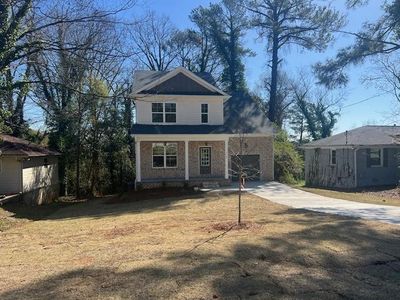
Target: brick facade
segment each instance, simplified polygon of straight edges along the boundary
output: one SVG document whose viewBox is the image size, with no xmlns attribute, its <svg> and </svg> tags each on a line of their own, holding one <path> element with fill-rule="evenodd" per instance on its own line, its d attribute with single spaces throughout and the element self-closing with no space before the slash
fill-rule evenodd
<svg viewBox="0 0 400 300">
<path fill-rule="evenodd" d="M 273 142 L 273 137 L 248 137 L 244 136 L 242 137 L 238 137 L 230 138 L 229 145 L 229 164 L 231 167 L 231 159 L 232 155 L 238 155 L 240 152 L 240 139 L 242 139 L 242 143 L 243 147 L 242 152 L 243 155 L 250 155 L 255 154 L 260 156 L 260 179 L 262 180 L 269 181 L 274 180 L 274 165 Z"/>
<path fill-rule="evenodd" d="M 188 147 L 189 149 L 189 180 L 199 180 L 209 178 L 216 178 L 225 179 L 225 145 L 224 141 L 189 141 Z M 177 182 L 185 180 L 185 143 L 182 141 L 176 142 L 178 146 L 177 168 L 152 168 L 152 142 L 141 142 L 141 172 L 142 182 L 158 181 L 160 182 L 164 181 Z M 273 159 L 273 137 L 244 137 L 244 141 L 247 146 L 243 153 L 244 155 L 249 154 L 258 154 L 260 157 L 261 180 L 269 181 L 274 179 Z M 199 148 L 203 146 L 211 147 L 211 174 L 200 174 L 199 157 Z M 231 156 L 239 153 L 239 138 L 229 138 L 228 149 L 228 155 L 229 171 L 231 168 Z"/>
<path fill-rule="evenodd" d="M 184 180 L 185 176 L 185 167 L 184 142 L 174 142 L 178 144 L 177 163 L 177 168 L 152 168 L 152 144 L 160 141 L 156 141 L 154 142 L 141 142 L 141 151 L 140 149 L 141 157 L 141 170 L 142 180 L 158 180 L 162 181 L 163 178 L 171 178 L 180 179 Z"/>
<path fill-rule="evenodd" d="M 208 141 L 210 142 L 202 141 L 193 141 L 189 143 L 189 178 L 201 178 L 220 177 L 224 178 L 225 174 L 225 145 L 224 141 Z M 199 157 L 200 156 L 199 151 L 199 147 L 211 147 L 211 174 L 200 174 Z"/>
</svg>

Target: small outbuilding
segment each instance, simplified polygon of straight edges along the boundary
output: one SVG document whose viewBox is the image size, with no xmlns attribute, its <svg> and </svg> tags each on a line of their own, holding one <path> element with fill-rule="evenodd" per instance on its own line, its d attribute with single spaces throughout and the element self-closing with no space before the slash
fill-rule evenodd
<svg viewBox="0 0 400 300">
<path fill-rule="evenodd" d="M 0 196 L 4 198 L 4 196 L 20 196 L 26 203 L 38 205 L 51 202 L 58 197 L 59 193 L 58 164 L 58 157 L 60 153 L 50 150 L 46 148 L 32 143 L 26 140 L 3 134 L 0 134 Z"/>
<path fill-rule="evenodd" d="M 306 184 L 310 186 L 315 186 L 339 188 L 352 188 L 391 185 L 398 185 L 400 177 L 399 167 L 400 157 L 400 127 L 396 126 L 364 126 L 309 143 L 303 146 L 305 153 L 305 176 Z"/>
</svg>

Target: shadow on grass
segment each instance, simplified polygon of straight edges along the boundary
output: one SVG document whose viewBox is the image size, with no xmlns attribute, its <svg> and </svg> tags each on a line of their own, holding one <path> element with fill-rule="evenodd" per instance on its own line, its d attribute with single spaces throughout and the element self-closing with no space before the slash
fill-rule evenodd
<svg viewBox="0 0 400 300">
<path fill-rule="evenodd" d="M 193 252 L 171 253 L 167 259 L 156 260 L 152 267 L 140 267 L 125 271 L 112 268 L 100 268 L 92 267 L 76 269 L 34 282 L 0 295 L 1 299 L 30 298 L 50 299 L 101 298 L 161 299 L 167 298 L 208 299 L 217 297 L 221 299 L 264 299 L 281 297 L 303 299 L 388 299 L 397 297 L 400 292 L 400 230 L 393 226 L 390 230 L 383 231 L 369 226 L 364 222 L 352 219 L 331 217 L 317 222 L 312 217 L 321 215 L 310 212 L 309 225 L 301 219 L 299 210 L 286 210 L 288 222 L 282 226 L 300 225 L 299 230 L 291 231 L 260 237 L 260 243 L 236 242 L 229 251 L 221 252 L 217 246 L 224 242 L 224 237 L 215 244 L 210 244 Z"/>
<path fill-rule="evenodd" d="M 73 218 L 88 217 L 98 218 L 106 216 L 116 215 L 120 215 L 128 213 L 137 213 L 175 209 L 178 205 L 186 205 L 178 203 L 183 200 L 190 199 L 198 199 L 200 203 L 208 201 L 210 197 L 201 192 L 194 192 L 193 190 L 181 189 L 169 189 L 148 190 L 137 192 L 128 192 L 121 195 L 113 195 L 97 198 L 82 202 L 73 202 L 69 203 L 61 202 L 57 202 L 40 206 L 32 206 L 24 204 L 20 202 L 4 204 L 1 208 L 13 214 L 12 217 L 26 219 L 35 221 L 40 220 L 49 220 Z"/>
</svg>

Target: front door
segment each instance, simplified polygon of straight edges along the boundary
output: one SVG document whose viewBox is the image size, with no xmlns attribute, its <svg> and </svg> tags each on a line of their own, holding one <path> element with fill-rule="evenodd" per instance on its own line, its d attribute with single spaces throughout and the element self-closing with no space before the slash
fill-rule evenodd
<svg viewBox="0 0 400 300">
<path fill-rule="evenodd" d="M 199 150 L 199 158 L 200 170 L 200 174 L 211 174 L 211 147 L 200 147 Z"/>
</svg>

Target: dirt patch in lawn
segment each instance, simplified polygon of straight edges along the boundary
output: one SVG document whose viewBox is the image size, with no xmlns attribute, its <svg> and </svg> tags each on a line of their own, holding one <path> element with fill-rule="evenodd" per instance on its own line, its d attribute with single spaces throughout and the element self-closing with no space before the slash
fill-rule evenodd
<svg viewBox="0 0 400 300">
<path fill-rule="evenodd" d="M 366 203 L 386 205 L 396 206 L 400 206 L 400 188 L 391 186 L 354 189 L 347 190 L 324 188 L 320 188 L 300 186 L 295 186 L 295 187 L 305 191 L 317 194 L 328 197 L 359 202 Z"/>
<path fill-rule="evenodd" d="M 0 233 L 0 299 L 214 299 L 294 299 L 389 299 L 400 293 L 400 226 L 293 209 L 273 203 L 249 194 L 243 195 L 243 222 L 248 225 L 239 230 L 225 230 L 235 224 L 237 216 L 237 195 L 205 194 L 200 197 L 194 196 L 184 196 L 106 204 L 103 199 L 63 207 L 43 218 Z"/>
<path fill-rule="evenodd" d="M 256 230 L 261 228 L 262 226 L 263 225 L 252 222 L 246 221 L 248 222 L 242 222 L 239 224 L 236 222 L 227 222 L 211 224 L 211 225 L 204 227 L 204 229 L 210 232 L 211 231 L 221 231 L 225 232 L 233 230 Z"/>
</svg>

